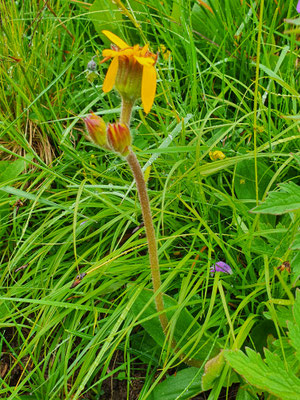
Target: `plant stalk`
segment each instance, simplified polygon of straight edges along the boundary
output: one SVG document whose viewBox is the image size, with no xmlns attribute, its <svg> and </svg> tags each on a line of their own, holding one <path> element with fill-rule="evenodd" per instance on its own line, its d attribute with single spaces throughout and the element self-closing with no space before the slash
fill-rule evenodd
<svg viewBox="0 0 300 400">
<path fill-rule="evenodd" d="M 129 100 L 122 97 L 121 109 L 120 122 L 121 123 L 126 124 L 129 128 L 130 124 L 130 121 L 132 113 L 132 109 L 134 104 L 134 101 Z"/>
<path fill-rule="evenodd" d="M 161 326 L 165 336 L 168 337 L 168 319 L 164 311 L 163 294 L 161 290 L 161 282 L 156 239 L 149 199 L 143 173 L 138 160 L 134 152 L 131 149 L 130 152 L 126 159 L 131 169 L 135 179 L 142 211 L 144 223 L 148 244 L 150 265 L 154 292 L 155 296 L 155 304 Z M 179 357 L 188 365 L 200 368 L 202 363 L 198 360 L 192 359 L 188 359 L 183 352 Z M 178 352 L 176 340 L 171 338 L 171 346 L 175 352 Z"/>
<path fill-rule="evenodd" d="M 135 179 L 142 211 L 144 223 L 148 244 L 150 265 L 155 299 L 156 308 L 159 314 L 159 319 L 164 333 L 167 334 L 168 320 L 164 312 L 163 294 L 160 290 L 161 282 L 157 249 L 157 245 L 150 206 L 146 185 L 141 167 L 134 152 L 130 151 L 130 152 L 126 159 L 131 169 Z"/>
</svg>

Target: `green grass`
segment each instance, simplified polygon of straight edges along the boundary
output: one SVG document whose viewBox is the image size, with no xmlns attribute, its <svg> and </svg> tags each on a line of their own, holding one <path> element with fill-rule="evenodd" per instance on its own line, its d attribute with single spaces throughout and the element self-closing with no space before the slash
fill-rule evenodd
<svg viewBox="0 0 300 400">
<path fill-rule="evenodd" d="M 217 354 L 216 348 L 229 350 L 249 347 L 262 354 L 263 346 L 278 354 L 287 370 L 299 376 L 299 358 L 293 356 L 283 312 L 290 313 L 299 285 L 299 210 L 275 215 L 250 211 L 283 183 L 299 183 L 299 69 L 297 65 L 299 42 L 284 19 L 296 18 L 296 2 L 221 0 L 208 1 L 213 13 L 191 1 L 123 1 L 127 17 L 108 0 L 90 3 L 60 0 L 47 2 L 2 2 L 0 6 L 2 24 L 0 78 L 0 221 L 0 345 L 2 356 L 0 363 L 0 399 L 119 399 L 121 391 L 126 399 L 187 399 L 205 390 L 201 382 L 205 362 Z M 99 64 L 102 50 L 109 45 L 99 33 L 103 28 L 112 30 L 131 44 L 148 42 L 155 53 L 163 43 L 171 57 L 160 56 L 157 66 L 159 79 L 155 104 L 146 117 L 138 104 L 133 116 L 134 149 L 143 166 L 150 159 L 149 193 L 159 247 L 163 292 L 177 302 L 169 304 L 170 334 L 175 335 L 185 311 L 191 318 L 179 345 L 192 354 L 200 351 L 204 363 L 188 393 L 180 395 L 182 388 L 190 384 L 194 371 L 187 368 L 160 333 L 155 334 L 158 317 L 143 288 L 152 288 L 144 229 L 133 230 L 142 223 L 140 207 L 132 176 L 125 162 L 113 154 L 104 152 L 86 140 L 82 118 L 92 109 L 111 122 L 118 118 L 120 101 L 115 90 L 105 96 L 101 88 L 108 64 Z M 258 389 L 273 393 L 271 388 L 248 383 L 226 363 L 208 386 L 208 399 L 235 398 L 232 381 L 243 398 L 258 399 Z M 231 266 L 234 275 L 210 275 L 210 266 L 221 259 Z M 92 83 L 87 80 L 87 64 L 97 53 L 98 75 Z M 215 150 L 221 150 L 227 158 L 214 161 L 208 155 Z M 168 397 L 162 384 L 171 390 L 177 386 L 169 380 L 175 376 L 180 388 Z M 70 288 L 76 274 L 88 273 L 76 288 Z M 285 260 L 291 264 L 291 273 L 277 269 Z M 250 3 L 253 11 L 247 19 Z"/>
</svg>

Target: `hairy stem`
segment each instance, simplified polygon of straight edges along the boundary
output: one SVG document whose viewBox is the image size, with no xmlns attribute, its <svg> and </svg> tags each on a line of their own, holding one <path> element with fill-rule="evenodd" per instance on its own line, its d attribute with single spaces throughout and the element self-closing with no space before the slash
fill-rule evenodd
<svg viewBox="0 0 300 400">
<path fill-rule="evenodd" d="M 132 113 L 132 109 L 134 105 L 134 102 L 130 100 L 126 99 L 125 100 L 123 96 L 122 99 L 121 110 L 120 123 L 126 124 L 129 128 L 130 125 L 130 121 Z"/>
<path fill-rule="evenodd" d="M 162 312 L 164 311 L 163 296 L 162 292 L 160 291 L 161 283 L 157 247 L 150 206 L 146 185 L 141 167 L 137 159 L 135 154 L 131 151 L 127 157 L 127 161 L 131 169 L 135 179 L 139 197 L 141 205 L 146 234 L 148 243 L 149 255 L 152 278 L 154 292 L 156 293 L 155 300 L 156 308 L 159 313 L 159 319 L 163 330 L 166 335 L 167 331 L 168 321 L 166 315 Z"/>
<path fill-rule="evenodd" d="M 145 229 L 148 243 L 149 255 L 152 279 L 155 296 L 155 303 L 157 311 L 159 314 L 159 319 L 163 332 L 167 338 L 168 332 L 168 320 L 164 310 L 163 294 L 161 290 L 161 282 L 159 264 L 158 258 L 157 245 L 150 206 L 150 204 L 143 172 L 134 152 L 130 151 L 130 152 L 126 159 L 131 169 L 135 179 L 142 211 Z M 186 355 L 182 353 L 179 358 L 191 366 L 200 367 L 201 363 L 200 361 L 192 359 L 187 359 Z M 176 341 L 172 338 L 171 343 L 172 348 L 176 351 L 178 351 Z"/>
</svg>

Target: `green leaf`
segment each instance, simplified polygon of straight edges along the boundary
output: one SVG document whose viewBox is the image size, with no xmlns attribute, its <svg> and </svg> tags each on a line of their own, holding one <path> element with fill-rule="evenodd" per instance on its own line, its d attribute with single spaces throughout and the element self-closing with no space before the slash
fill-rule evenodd
<svg viewBox="0 0 300 400">
<path fill-rule="evenodd" d="M 194 343 L 201 330 L 200 324 L 196 321 L 189 311 L 184 307 L 177 316 L 179 304 L 172 298 L 164 294 L 164 304 L 167 311 L 168 320 L 172 323 L 175 318 L 176 318 L 174 333 L 174 337 L 179 347 L 183 347 L 188 341 L 189 344 L 185 351 L 186 354 Z M 142 326 L 155 341 L 158 344 L 163 347 L 165 340 L 165 336 L 162 330 L 158 317 L 153 315 L 157 314 L 153 296 L 153 291 L 148 289 L 143 289 L 138 297 L 138 298 L 131 308 L 131 312 L 136 318 L 142 311 L 142 316 L 138 317 L 143 319 Z M 208 355 L 214 356 L 218 354 L 219 348 L 210 337 L 204 335 L 200 340 L 195 349 L 193 349 L 193 358 L 197 360 L 204 361 Z M 151 303 L 147 306 L 146 308 L 147 303 Z"/>
<path fill-rule="evenodd" d="M 259 388 L 275 395 L 279 397 L 283 400 L 294 400 L 299 398 L 300 388 L 300 379 L 295 376 L 292 371 L 287 371 L 284 366 L 283 362 L 279 356 L 272 354 L 269 350 L 265 349 L 265 353 L 266 361 L 264 362 L 259 354 L 253 350 L 248 348 L 247 347 L 245 355 L 242 351 L 238 350 L 225 351 L 225 357 L 229 364 L 233 368 L 251 384 Z"/>
<path fill-rule="evenodd" d="M 291 250 L 300 250 L 300 232 L 298 232 L 295 236 L 295 238 L 291 246 Z"/>
<path fill-rule="evenodd" d="M 293 182 L 289 182 L 280 184 L 280 190 L 275 192 L 269 192 L 267 199 L 263 203 L 251 210 L 252 212 L 257 213 L 262 213 L 278 215 L 293 211 L 300 210 L 300 187 Z"/>
<path fill-rule="evenodd" d="M 189 399 L 193 396 L 197 395 L 203 391 L 201 384 L 201 380 L 202 374 L 201 370 L 197 368 L 191 367 L 192 368 L 187 368 L 176 373 L 176 375 L 170 376 L 161 383 L 155 387 L 148 400 L 170 400 L 181 399 L 179 400 Z"/>
<path fill-rule="evenodd" d="M 244 385 L 239 387 L 238 392 L 236 396 L 236 400 L 259 400 L 259 399 L 256 395 L 251 393 L 251 387 L 248 386 L 250 385 Z"/>
<path fill-rule="evenodd" d="M 275 336 L 277 334 L 274 323 L 272 320 L 265 320 L 258 322 L 252 330 L 251 333 L 251 339 L 255 348 L 259 353 L 263 354 L 263 349 L 266 345 L 268 336 L 271 335 Z"/>
<path fill-rule="evenodd" d="M 10 161 L 0 161 L 0 184 L 9 181 L 13 181 L 17 176 L 23 172 L 27 164 L 28 163 L 24 160 L 19 159 L 12 162 Z M 8 194 L 2 191 L 0 186 L 0 239 L 6 230 L 6 223 L 8 222 L 8 218 L 11 210 L 9 204 L 9 200 L 10 198 Z"/>
<path fill-rule="evenodd" d="M 102 30 L 108 30 L 121 37 L 123 36 L 122 25 L 122 14 L 117 5 L 113 1 L 109 0 L 95 0 L 91 7 L 90 6 L 89 17 L 94 25 L 96 30 L 104 42 L 109 45 L 110 41 L 103 35 Z"/>
<path fill-rule="evenodd" d="M 220 375 L 222 371 L 225 364 L 225 361 L 223 352 L 222 352 L 215 357 L 209 360 L 205 365 L 205 372 L 202 377 L 202 382 L 203 390 L 207 390 L 212 388 L 213 387 L 213 383 Z"/>
<path fill-rule="evenodd" d="M 295 303 L 293 307 L 293 310 L 294 322 L 290 321 L 288 322 L 289 336 L 291 340 L 291 344 L 295 349 L 296 350 L 295 354 L 298 360 L 300 361 L 300 290 L 297 290 Z"/>
<path fill-rule="evenodd" d="M 7 181 L 10 181 L 16 178 L 25 168 L 27 164 L 27 162 L 23 160 L 19 159 L 13 162 L 9 161 L 1 161 L 0 164 L 0 183 Z"/>
<path fill-rule="evenodd" d="M 235 185 L 234 184 L 236 194 L 239 199 L 255 199 L 256 197 L 255 167 L 254 160 L 252 159 L 247 160 L 238 163 L 236 168 Z M 266 172 L 268 170 L 266 165 L 262 162 L 258 162 L 257 166 L 258 182 L 258 190 L 259 198 L 262 198 L 265 191 L 270 180 L 270 174 Z"/>
</svg>

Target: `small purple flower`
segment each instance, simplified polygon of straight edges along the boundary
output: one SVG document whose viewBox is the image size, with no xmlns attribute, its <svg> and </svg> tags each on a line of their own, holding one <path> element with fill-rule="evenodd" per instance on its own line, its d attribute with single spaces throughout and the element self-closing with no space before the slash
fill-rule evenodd
<svg viewBox="0 0 300 400">
<path fill-rule="evenodd" d="M 220 261 L 219 261 L 214 265 L 212 265 L 210 269 L 211 275 L 212 276 L 213 276 L 215 272 L 222 272 L 230 275 L 234 273 L 233 272 L 230 266 L 224 262 Z"/>
<path fill-rule="evenodd" d="M 299 0 L 296 8 L 297 12 L 300 13 L 300 0 Z"/>
</svg>

